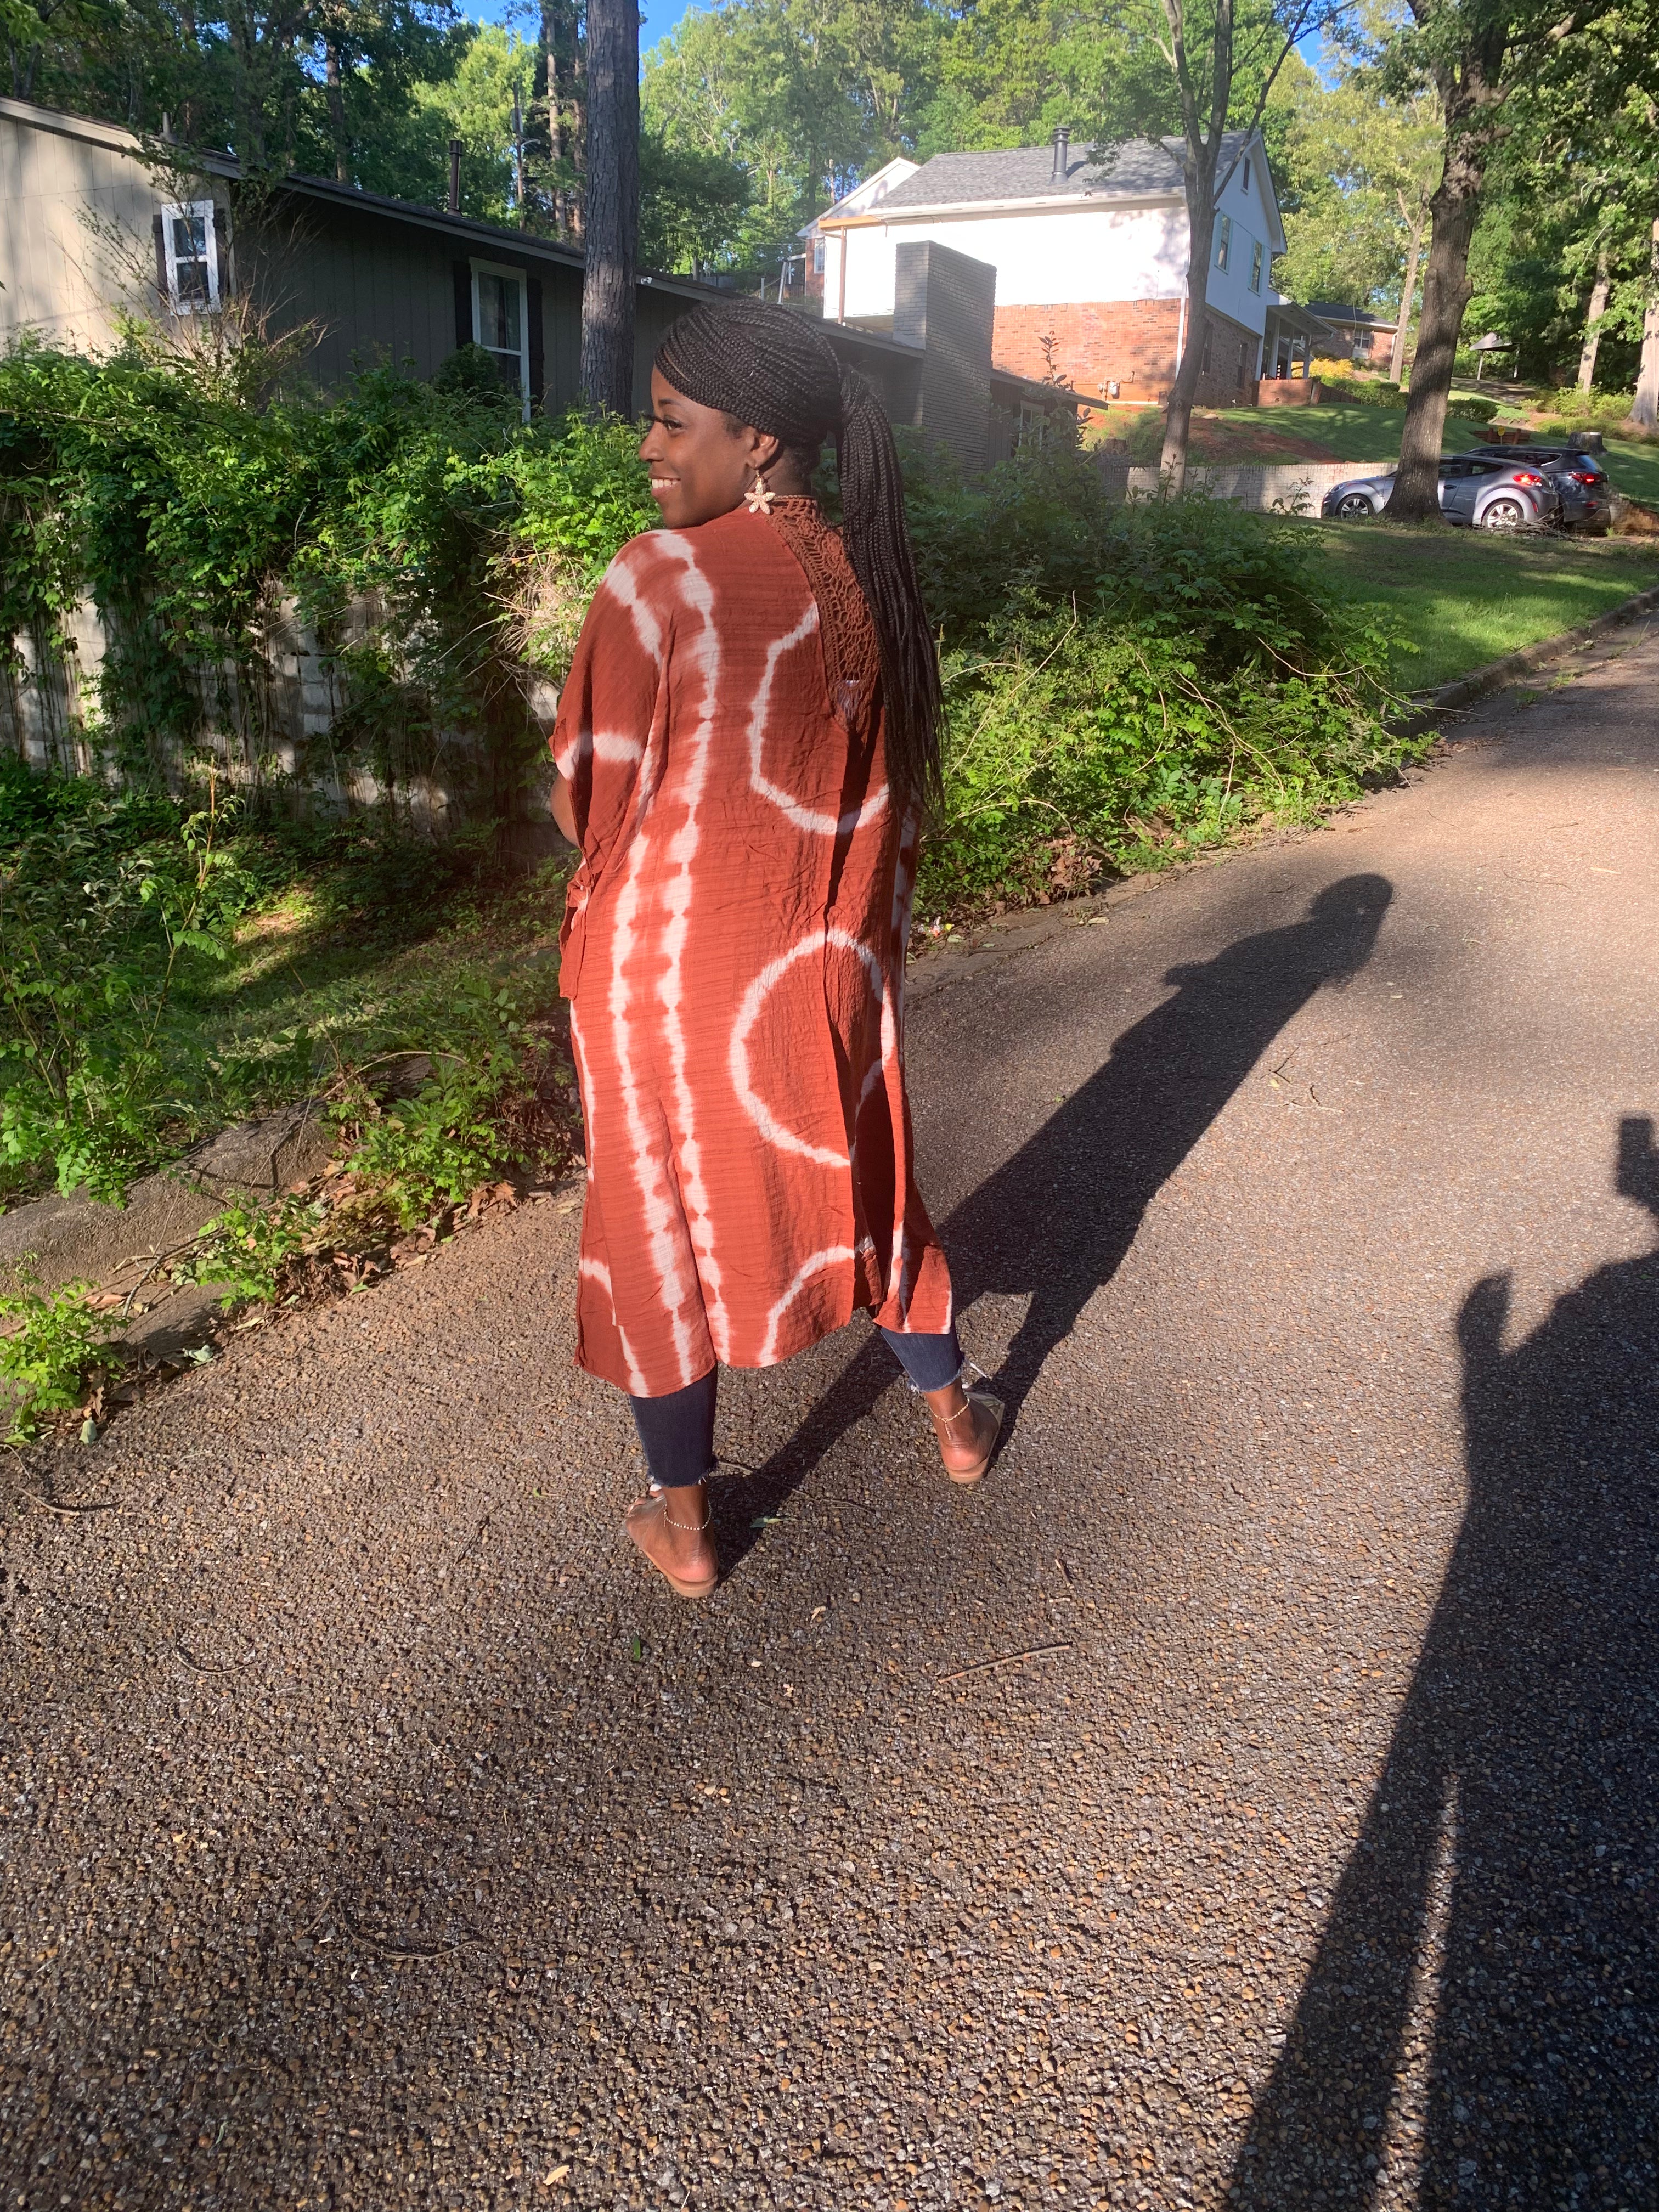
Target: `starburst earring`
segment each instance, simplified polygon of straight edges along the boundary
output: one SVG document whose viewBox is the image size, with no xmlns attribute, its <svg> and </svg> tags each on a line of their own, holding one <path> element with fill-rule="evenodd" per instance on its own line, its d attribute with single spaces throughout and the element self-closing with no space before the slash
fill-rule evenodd
<svg viewBox="0 0 1659 2212">
<path fill-rule="evenodd" d="M 761 471 L 757 469 L 754 482 L 744 495 L 748 511 L 752 514 L 769 514 L 775 501 L 776 495 L 767 483 Z"/>
</svg>

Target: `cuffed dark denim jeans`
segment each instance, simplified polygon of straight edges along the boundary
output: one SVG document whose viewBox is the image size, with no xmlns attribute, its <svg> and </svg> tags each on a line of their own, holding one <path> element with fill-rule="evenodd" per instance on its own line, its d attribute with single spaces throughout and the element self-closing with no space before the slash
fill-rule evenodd
<svg viewBox="0 0 1659 2212">
<path fill-rule="evenodd" d="M 666 1489 L 694 1486 L 714 1471 L 714 1435 L 719 1373 L 718 1368 L 678 1391 L 654 1398 L 629 1398 L 653 1486 Z M 943 1388 L 958 1378 L 964 1363 L 955 1328 L 942 1334 L 918 1334 L 878 1329 L 915 1389 L 925 1393 Z"/>
</svg>

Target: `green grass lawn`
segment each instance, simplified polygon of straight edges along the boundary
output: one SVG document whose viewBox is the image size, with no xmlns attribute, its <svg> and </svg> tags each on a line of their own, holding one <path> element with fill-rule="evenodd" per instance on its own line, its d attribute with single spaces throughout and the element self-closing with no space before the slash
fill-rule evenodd
<svg viewBox="0 0 1659 2212">
<path fill-rule="evenodd" d="M 1281 407 L 1227 410 L 1219 417 L 1227 425 L 1250 426 L 1303 436 L 1329 449 L 1334 457 L 1361 463 L 1394 460 L 1399 454 L 1405 409 L 1385 409 L 1356 404 L 1322 404 L 1310 408 Z M 1491 426 L 1466 422 L 1451 414 L 1447 419 L 1442 449 L 1457 453 L 1486 441 L 1492 436 Z"/>
<path fill-rule="evenodd" d="M 1403 687 L 1416 692 L 1445 683 L 1497 659 L 1590 619 L 1638 592 L 1659 585 L 1659 539 L 1571 540 L 1546 536 L 1514 538 L 1464 529 L 1310 522 L 1299 526 L 1319 532 L 1321 549 L 1336 575 L 1357 597 L 1376 602 L 1397 617 L 1401 635 L 1419 649 L 1399 654 L 1395 673 Z"/>
<path fill-rule="evenodd" d="M 1280 408 L 1227 410 L 1218 416 L 1221 423 L 1243 428 L 1255 426 L 1302 436 L 1329 448 L 1334 456 L 1358 463 L 1390 461 L 1398 458 L 1405 410 L 1337 404 L 1323 404 L 1310 409 Z M 1659 443 L 1608 436 L 1604 459 L 1619 489 L 1642 501 L 1659 505 Z M 1455 394 L 1443 438 L 1443 451 L 1461 452 L 1492 440 L 1496 425 L 1474 424 L 1456 417 Z M 1162 436 L 1162 414 L 1154 418 L 1158 435 Z M 1548 434 L 1536 429 L 1532 434 L 1541 441 Z"/>
<path fill-rule="evenodd" d="M 1620 490 L 1645 503 L 1659 506 L 1659 443 L 1607 438 L 1604 460 L 1613 482 Z"/>
</svg>

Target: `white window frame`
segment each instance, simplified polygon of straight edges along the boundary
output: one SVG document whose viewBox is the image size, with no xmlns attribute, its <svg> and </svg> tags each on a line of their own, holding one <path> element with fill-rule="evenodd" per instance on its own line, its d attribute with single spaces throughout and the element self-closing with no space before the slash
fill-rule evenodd
<svg viewBox="0 0 1659 2212">
<path fill-rule="evenodd" d="M 1260 294 L 1261 289 L 1262 275 L 1265 258 L 1265 247 L 1260 240 L 1253 241 L 1251 268 L 1249 281 L 1249 289 L 1254 294 Z"/>
<path fill-rule="evenodd" d="M 1045 444 L 1049 411 L 1031 402 L 1021 400 L 1018 406 L 1016 442 L 1017 448 L 1040 447 Z"/>
<path fill-rule="evenodd" d="M 1229 270 L 1231 256 L 1232 224 L 1231 216 L 1224 214 L 1219 219 L 1215 258 L 1215 267 L 1224 273 Z"/>
<path fill-rule="evenodd" d="M 506 349 L 487 346 L 481 335 L 480 275 L 487 275 L 511 280 L 518 288 L 520 301 L 519 388 L 523 420 L 528 422 L 530 416 L 530 342 L 528 282 L 524 270 L 475 258 L 471 264 L 472 327 L 474 342 L 501 361 L 510 357 Z"/>
<path fill-rule="evenodd" d="M 215 202 L 210 198 L 193 202 L 163 204 L 161 211 L 164 261 L 168 304 L 174 313 L 217 312 L 221 304 L 220 260 L 217 214 Z M 181 297 L 178 278 L 179 265 L 174 230 L 175 219 L 201 218 L 204 223 L 204 252 L 209 295 L 206 303 Z"/>
</svg>

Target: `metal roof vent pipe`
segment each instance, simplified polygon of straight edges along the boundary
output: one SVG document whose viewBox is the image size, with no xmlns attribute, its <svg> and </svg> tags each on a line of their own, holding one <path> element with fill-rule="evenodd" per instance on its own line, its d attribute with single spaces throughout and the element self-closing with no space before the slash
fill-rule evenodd
<svg viewBox="0 0 1659 2212">
<path fill-rule="evenodd" d="M 1069 127 L 1057 126 L 1053 135 L 1054 151 L 1051 181 L 1064 182 L 1068 175 L 1069 167 Z"/>
</svg>

